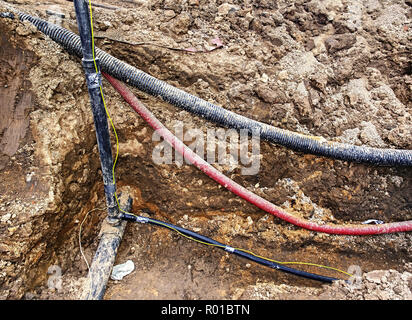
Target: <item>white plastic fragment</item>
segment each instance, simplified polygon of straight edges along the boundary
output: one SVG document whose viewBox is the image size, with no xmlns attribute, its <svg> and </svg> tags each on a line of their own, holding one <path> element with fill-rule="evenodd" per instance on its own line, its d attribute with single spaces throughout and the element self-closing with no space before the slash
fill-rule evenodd
<svg viewBox="0 0 412 320">
<path fill-rule="evenodd" d="M 381 220 L 373 219 L 368 219 L 370 220 L 363 221 L 362 224 L 382 224 L 385 223 Z"/>
<path fill-rule="evenodd" d="M 129 260 L 125 262 L 125 263 L 114 266 L 112 271 L 111 278 L 113 280 L 122 280 L 125 276 L 129 274 L 133 271 L 135 267 L 133 261 Z"/>
</svg>

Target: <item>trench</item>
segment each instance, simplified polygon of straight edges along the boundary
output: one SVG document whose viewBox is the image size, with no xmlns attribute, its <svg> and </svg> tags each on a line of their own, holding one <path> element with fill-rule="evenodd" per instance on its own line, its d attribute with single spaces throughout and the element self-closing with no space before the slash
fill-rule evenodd
<svg viewBox="0 0 412 320">
<path fill-rule="evenodd" d="M 10 211 L 17 212 L 17 218 L 1 224 L 1 236 L 0 259 L 7 262 L 8 274 L 0 280 L 0 285 L 8 290 L 8 297 L 60 298 L 77 297 L 76 281 L 87 276 L 87 269 L 80 254 L 77 241 L 79 223 L 88 211 L 104 204 L 94 130 L 90 130 L 91 121 L 85 84 L 71 93 L 56 87 L 50 99 L 51 105 L 61 111 L 58 121 L 62 127 L 77 132 L 78 140 L 66 140 L 70 147 L 62 149 L 59 163 L 45 162 L 39 146 L 58 138 L 55 131 L 48 136 L 37 120 L 39 113 L 46 116 L 43 99 L 29 80 L 30 70 L 35 67 L 47 69 L 36 50 L 52 53 L 55 47 L 27 49 L 28 38 L 11 32 L 16 27 L 0 20 L 1 42 L 0 59 L 1 63 L 0 94 L 1 116 L 0 120 L 1 212 L 2 217 Z M 352 265 L 359 265 L 364 272 L 380 269 L 404 271 L 404 263 L 410 260 L 411 234 L 397 234 L 359 237 L 326 235 L 300 229 L 268 215 L 220 187 L 192 166 L 160 165 L 153 164 L 152 151 L 157 144 L 152 139 L 153 131 L 131 111 L 105 80 L 104 89 L 119 134 L 120 154 L 116 175 L 119 188 L 128 188 L 134 198 L 133 212 L 144 210 L 150 217 L 188 227 L 217 240 L 283 261 L 307 261 L 347 270 Z M 237 182 L 252 189 L 264 198 L 280 205 L 285 203 L 310 218 L 319 206 L 323 215 L 332 215 L 336 223 L 374 219 L 389 221 L 407 220 L 411 214 L 411 171 L 407 168 L 379 168 L 305 155 L 261 141 L 261 167 L 258 175 L 242 176 L 237 168 L 229 175 Z M 258 283 L 286 284 L 304 288 L 319 288 L 321 284 L 274 271 L 180 237 L 168 231 L 145 225 L 129 224 L 119 250 L 117 264 L 132 259 L 137 269 L 122 281 L 110 281 L 105 299 L 222 299 L 245 298 L 242 294 L 245 289 Z M 131 50 L 129 46 L 100 41 L 99 46 L 121 60 L 140 66 L 142 70 L 196 94 L 207 93 L 195 86 L 199 77 L 195 70 L 189 75 L 186 67 L 189 56 L 158 49 L 139 47 Z M 176 120 L 184 121 L 186 129 L 201 127 L 203 131 L 213 125 L 135 90 L 136 95 L 170 128 Z M 90 260 L 97 245 L 99 225 L 106 214 L 102 211 L 89 216 L 83 227 L 83 245 Z M 61 266 L 64 279 L 75 288 L 73 292 L 50 291 L 47 286 L 48 268 L 53 265 Z M 61 116 L 67 111 L 60 101 L 66 99 L 82 110 L 78 128 L 67 126 L 68 120 Z M 219 90 L 219 83 L 231 83 L 234 75 L 218 73 L 203 78 L 218 82 L 206 91 L 223 101 L 226 93 Z M 58 58 L 73 65 L 79 64 L 79 60 L 60 50 Z M 255 118 L 260 121 L 268 115 L 261 110 L 268 106 L 259 100 Z M 50 86 L 59 74 L 50 72 L 43 81 Z M 51 41 L 33 34 L 41 44 Z M 333 271 L 321 270 L 324 275 L 337 276 Z M 306 271 L 318 272 L 315 267 L 301 267 Z M 58 154 L 59 143 L 49 148 Z M 48 197 L 51 189 L 58 197 Z M 209 64 L 211 57 L 199 64 Z M 10 69 L 16 70 L 16 74 L 7 74 Z M 229 104 L 228 109 L 236 110 L 236 106 Z M 75 75 L 82 76 L 80 66 Z M 65 86 L 70 79 L 62 79 Z M 54 115 L 50 112 L 50 124 Z M 244 114 L 251 116 L 248 109 Z"/>
</svg>

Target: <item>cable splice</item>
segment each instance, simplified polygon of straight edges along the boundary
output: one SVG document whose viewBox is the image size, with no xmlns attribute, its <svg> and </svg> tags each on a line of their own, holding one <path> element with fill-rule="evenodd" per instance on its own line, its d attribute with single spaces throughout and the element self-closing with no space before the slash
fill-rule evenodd
<svg viewBox="0 0 412 320">
<path fill-rule="evenodd" d="M 388 166 L 412 166 L 412 150 L 388 149 L 382 149 L 370 147 L 353 145 L 325 140 L 324 138 L 310 136 L 275 127 L 264 123 L 253 120 L 225 109 L 185 92 L 151 76 L 140 70 L 96 48 L 96 55 L 101 61 L 101 67 L 106 73 L 151 95 L 160 97 L 165 101 L 185 110 L 222 126 L 237 129 L 244 129 L 257 132 L 262 139 L 278 144 L 296 151 L 347 161 Z M 79 36 L 65 29 L 33 16 L 19 12 L 18 17 L 23 21 L 27 20 L 34 24 L 39 30 L 61 45 L 71 53 L 81 57 L 81 45 Z"/>
</svg>

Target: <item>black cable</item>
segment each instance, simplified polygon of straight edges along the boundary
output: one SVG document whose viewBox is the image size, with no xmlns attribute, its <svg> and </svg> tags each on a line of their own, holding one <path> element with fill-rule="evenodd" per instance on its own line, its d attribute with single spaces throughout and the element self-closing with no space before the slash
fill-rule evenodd
<svg viewBox="0 0 412 320">
<path fill-rule="evenodd" d="M 307 272 L 288 267 L 263 258 L 258 257 L 250 253 L 231 247 L 207 237 L 192 231 L 169 223 L 146 217 L 123 213 L 121 219 L 134 222 L 147 223 L 155 225 L 173 230 L 201 243 L 212 245 L 221 249 L 252 261 L 270 268 L 285 272 L 309 279 L 329 283 L 340 279 Z"/>
</svg>

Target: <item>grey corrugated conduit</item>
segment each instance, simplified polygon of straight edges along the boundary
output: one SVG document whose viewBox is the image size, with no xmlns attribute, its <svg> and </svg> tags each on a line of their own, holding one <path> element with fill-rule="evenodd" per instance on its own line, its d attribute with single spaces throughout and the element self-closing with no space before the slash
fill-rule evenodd
<svg viewBox="0 0 412 320">
<path fill-rule="evenodd" d="M 151 76 L 144 72 L 116 58 L 101 50 L 96 47 L 96 56 L 100 58 L 102 71 L 153 96 L 160 97 L 165 101 L 194 114 L 225 127 L 237 129 L 245 129 L 260 134 L 260 138 L 286 147 L 296 151 L 342 160 L 386 166 L 412 166 L 412 150 L 388 149 L 382 149 L 363 146 L 357 146 L 344 143 L 327 141 L 323 138 L 310 136 L 274 127 L 270 125 L 250 119 L 232 112 L 185 92 Z M 59 26 L 54 25 L 37 17 L 33 17 L 27 14 L 18 12 L 18 17 L 23 21 L 27 20 L 34 24 L 39 30 L 61 45 L 70 52 L 80 57 L 82 55 L 80 38 L 75 34 Z"/>
</svg>

